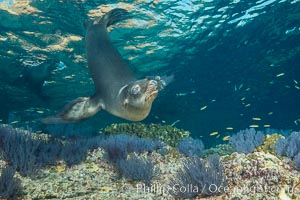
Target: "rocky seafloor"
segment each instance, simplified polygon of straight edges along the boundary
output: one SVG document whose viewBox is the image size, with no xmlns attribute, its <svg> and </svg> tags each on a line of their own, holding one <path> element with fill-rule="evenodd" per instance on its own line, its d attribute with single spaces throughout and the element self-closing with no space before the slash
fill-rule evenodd
<svg viewBox="0 0 300 200">
<path fill-rule="evenodd" d="M 151 159 L 155 170 L 151 182 L 147 184 L 143 181 L 131 180 L 126 179 L 120 176 L 117 169 L 106 159 L 105 152 L 101 147 L 88 151 L 86 159 L 80 163 L 70 166 L 61 160 L 57 160 L 55 165 L 49 165 L 42 169 L 34 177 L 30 176 L 21 176 L 17 171 L 14 177 L 20 180 L 22 189 L 16 198 L 23 199 L 176 199 L 172 194 L 170 183 L 183 166 L 187 157 L 181 153 L 174 146 L 166 145 L 158 150 L 139 153 L 128 154 L 127 157 L 136 156 L 139 158 L 144 158 Z M 292 199 L 299 199 L 300 195 L 300 171 L 296 169 L 293 162 L 290 158 L 283 156 L 278 156 L 273 149 L 275 142 L 274 138 L 279 139 L 278 134 L 266 135 L 264 142 L 251 153 L 244 153 L 230 152 L 228 146 L 231 144 L 223 144 L 213 148 L 205 150 L 206 154 L 218 153 L 220 155 L 220 160 L 226 180 L 226 184 L 217 186 L 212 181 L 210 185 L 203 185 L 200 187 L 208 187 L 210 191 L 209 195 L 203 195 L 200 191 L 193 199 L 279 199 L 283 200 Z M 0 164 L 1 171 L 10 164 L 1 159 Z M 180 189 L 184 190 L 193 189 L 193 185 L 185 187 Z M 207 155 L 200 159 L 206 159 Z M 179 129 L 173 128 L 178 132 Z"/>
</svg>

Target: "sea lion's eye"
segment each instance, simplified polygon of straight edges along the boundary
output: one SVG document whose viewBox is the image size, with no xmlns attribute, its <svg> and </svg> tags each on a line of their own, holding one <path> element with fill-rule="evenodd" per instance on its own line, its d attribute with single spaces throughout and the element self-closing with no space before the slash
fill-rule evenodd
<svg viewBox="0 0 300 200">
<path fill-rule="evenodd" d="M 140 86 L 139 85 L 135 85 L 133 88 L 132 86 L 131 93 L 135 95 L 139 93 L 140 91 Z"/>
</svg>

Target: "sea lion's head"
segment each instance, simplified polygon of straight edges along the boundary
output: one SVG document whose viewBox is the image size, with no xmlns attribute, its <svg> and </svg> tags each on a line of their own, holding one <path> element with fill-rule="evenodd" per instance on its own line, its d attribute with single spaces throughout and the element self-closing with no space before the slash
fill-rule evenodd
<svg viewBox="0 0 300 200">
<path fill-rule="evenodd" d="M 123 88 L 120 91 L 120 96 L 122 100 L 122 106 L 127 114 L 127 119 L 134 121 L 139 121 L 144 119 L 149 113 L 153 102 L 156 97 L 157 97 L 159 89 L 159 85 L 158 81 L 154 80 L 146 79 L 141 79 L 143 80 L 138 80 L 127 85 Z"/>
</svg>

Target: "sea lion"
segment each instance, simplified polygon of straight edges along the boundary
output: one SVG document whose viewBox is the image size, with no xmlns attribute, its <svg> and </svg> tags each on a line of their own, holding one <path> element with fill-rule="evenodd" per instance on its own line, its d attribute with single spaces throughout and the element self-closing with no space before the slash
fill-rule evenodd
<svg viewBox="0 0 300 200">
<path fill-rule="evenodd" d="M 57 115 L 48 117 L 41 120 L 44 123 L 50 124 L 63 123 L 68 123 L 77 122 L 88 118 L 96 114 L 99 110 L 103 109 L 116 116 L 132 121 L 140 121 L 147 117 L 151 109 L 152 104 L 158 93 L 166 84 L 160 77 L 137 80 L 130 69 L 122 58 L 117 50 L 112 45 L 107 29 L 107 27 L 119 21 L 128 17 L 128 13 L 125 9 L 116 8 L 107 13 L 98 20 L 88 23 L 85 40 L 85 44 L 89 71 L 95 85 L 95 92 L 93 96 L 87 97 L 80 97 L 74 100 L 70 103 L 59 113 Z"/>
</svg>

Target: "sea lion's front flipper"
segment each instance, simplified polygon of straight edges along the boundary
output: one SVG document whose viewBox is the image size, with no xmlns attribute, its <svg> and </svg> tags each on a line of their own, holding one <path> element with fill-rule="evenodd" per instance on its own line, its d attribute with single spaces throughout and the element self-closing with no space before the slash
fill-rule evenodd
<svg viewBox="0 0 300 200">
<path fill-rule="evenodd" d="M 95 101 L 90 97 L 79 97 L 71 102 L 67 105 L 65 107 L 61 112 L 56 115 L 41 119 L 41 122 L 47 124 L 53 124 L 72 123 L 80 121 L 81 121 L 90 117 L 94 115 L 102 108 L 102 104 L 97 102 L 99 102 L 99 100 Z"/>
</svg>

